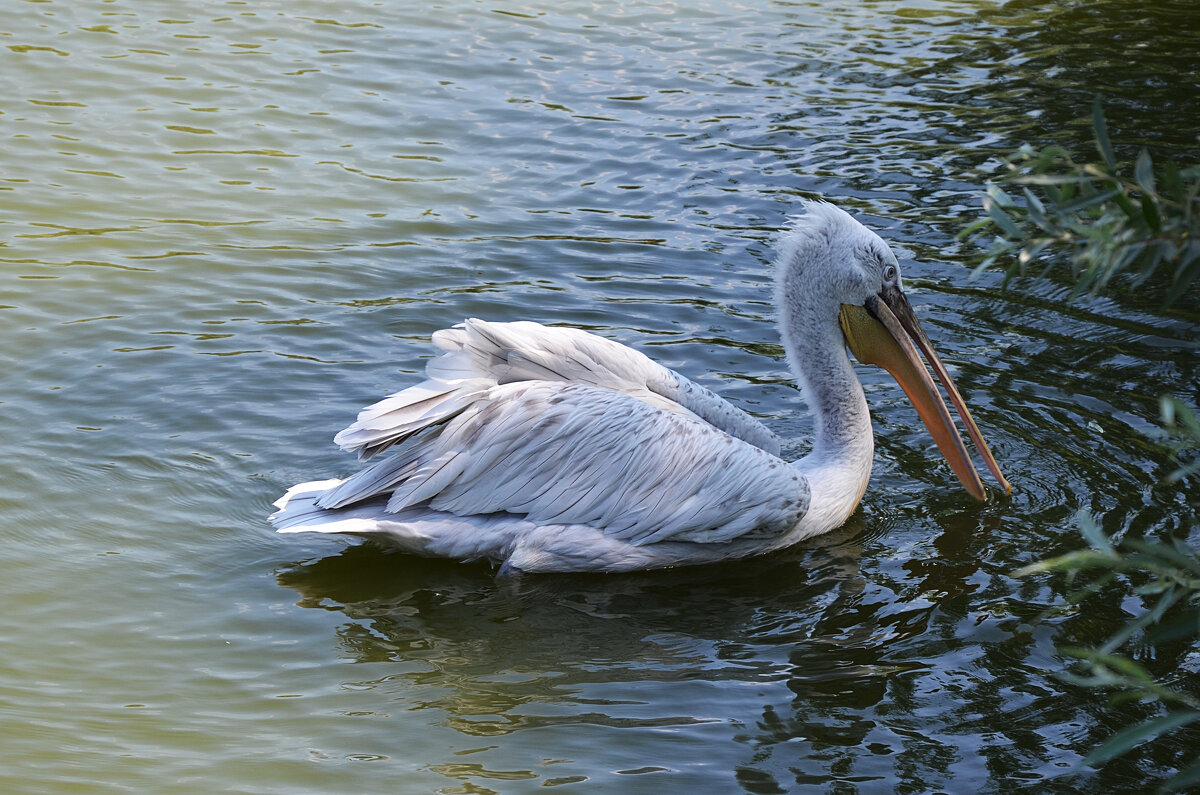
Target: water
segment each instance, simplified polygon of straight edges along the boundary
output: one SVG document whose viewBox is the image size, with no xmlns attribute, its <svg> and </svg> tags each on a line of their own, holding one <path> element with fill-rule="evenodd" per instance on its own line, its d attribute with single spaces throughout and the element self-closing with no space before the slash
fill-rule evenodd
<svg viewBox="0 0 1200 795">
<path fill-rule="evenodd" d="M 1189 2 L 927 3 L 450 3 L 428 8 L 358 2 L 8 2 L 0 29 L 0 121 L 5 141 L 0 178 L 0 379 L 0 532 L 4 541 L 0 676 L 0 789 L 6 792 L 525 792 L 534 790 L 747 792 L 1130 791 L 1191 757 L 1185 740 L 1159 743 L 1098 773 L 1073 767 L 1122 722 L 1101 696 L 1063 684 L 1055 642 L 1096 643 L 1139 603 L 1114 587 L 1083 610 L 1063 607 L 1061 582 L 1012 578 L 1020 565 L 1079 546 L 1073 513 L 1090 508 L 1110 533 L 1191 539 L 1197 490 L 1159 485 L 1172 462 L 1153 440 L 1159 393 L 1200 396 L 1195 303 L 1165 312 L 1148 296 L 1124 293 L 1065 306 L 1066 284 L 1036 281 L 1002 293 L 997 276 L 968 281 L 971 250 L 953 237 L 977 212 L 979 186 L 1017 144 L 1056 141 L 1087 154 L 1091 98 L 1103 93 L 1117 149 L 1196 159 L 1198 13 Z M 770 240 L 801 196 L 832 198 L 890 239 L 901 257 L 916 306 L 1016 490 L 1011 500 L 976 506 L 961 492 L 897 388 L 882 372 L 862 371 L 879 436 L 875 475 L 862 508 L 843 529 L 783 554 L 726 566 L 629 576 L 553 576 L 498 583 L 488 567 L 419 560 L 336 539 L 277 537 L 263 521 L 272 500 L 291 482 L 353 470 L 329 440 L 362 405 L 411 381 L 423 366 L 429 333 L 467 316 L 573 324 L 639 347 L 764 419 L 799 456 L 810 428 L 772 327 Z M 1149 662 L 1163 676 L 1194 678 L 1197 660 L 1182 648 Z"/>
</svg>

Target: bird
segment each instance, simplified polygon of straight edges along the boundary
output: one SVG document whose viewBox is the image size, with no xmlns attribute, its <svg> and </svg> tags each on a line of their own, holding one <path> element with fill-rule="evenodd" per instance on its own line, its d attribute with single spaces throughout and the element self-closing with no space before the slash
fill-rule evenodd
<svg viewBox="0 0 1200 795">
<path fill-rule="evenodd" d="M 898 258 L 879 236 L 831 202 L 807 201 L 776 239 L 775 301 L 785 356 L 815 419 L 811 451 L 791 463 L 780 457 L 780 440 L 767 426 L 706 388 L 613 340 L 575 328 L 471 319 L 431 335 L 439 355 L 427 362 L 424 379 L 365 408 L 333 441 L 371 463 L 348 477 L 300 483 L 285 491 L 269 520 L 280 533 L 317 532 L 373 538 L 415 555 L 490 562 L 503 574 L 553 572 L 624 572 L 728 561 L 769 553 L 842 526 L 864 497 L 873 463 L 874 439 L 866 397 L 847 350 L 863 363 L 882 366 L 899 382 L 965 490 L 978 501 L 989 495 L 929 371 L 939 379 L 980 457 L 1006 496 L 1012 490 L 904 294 Z"/>
</svg>

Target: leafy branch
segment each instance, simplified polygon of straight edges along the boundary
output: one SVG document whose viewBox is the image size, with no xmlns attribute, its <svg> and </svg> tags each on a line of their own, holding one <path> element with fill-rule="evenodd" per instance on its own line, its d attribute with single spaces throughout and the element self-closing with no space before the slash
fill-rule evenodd
<svg viewBox="0 0 1200 795">
<path fill-rule="evenodd" d="M 1174 484 L 1200 473 L 1200 420 L 1188 406 L 1177 399 L 1169 396 L 1163 396 L 1160 401 L 1161 413 L 1165 428 L 1164 435 L 1176 458 L 1179 467 L 1165 478 L 1167 483 Z"/>
<path fill-rule="evenodd" d="M 1017 199 L 998 183 L 989 184 L 983 201 L 986 215 L 960 232 L 959 238 L 974 238 L 991 231 L 995 235 L 977 271 L 1003 264 L 1006 270 L 1005 285 L 1016 274 L 1026 274 L 1039 265 L 1042 277 L 1066 264 L 1076 284 L 1072 297 L 1102 291 L 1117 275 L 1129 274 L 1131 287 L 1138 288 L 1162 268 L 1169 272 L 1163 300 L 1169 306 L 1183 296 L 1200 277 L 1200 164 L 1182 168 L 1171 162 L 1156 170 L 1148 150 L 1141 150 L 1130 174 L 1118 164 L 1098 100 L 1093 115 L 1094 136 L 1101 162 L 1076 162 L 1066 150 L 1056 145 L 1039 150 L 1025 144 L 1005 162 L 1007 171 L 1001 181 L 1018 194 Z M 1066 257 L 1052 255 L 1062 251 Z"/>
<path fill-rule="evenodd" d="M 1092 115 L 1098 162 L 1077 162 L 1063 147 L 1022 147 L 1005 162 L 1007 172 L 999 182 L 987 186 L 983 204 L 986 215 L 962 231 L 958 238 L 978 238 L 989 232 L 994 235 L 978 269 L 1004 266 L 1006 286 L 1013 276 L 1038 270 L 1043 277 L 1066 266 L 1076 285 L 1071 298 L 1102 291 L 1120 276 L 1135 290 L 1162 272 L 1166 276 L 1152 284 L 1168 307 L 1181 298 L 1200 278 L 1200 164 L 1182 168 L 1169 162 L 1157 170 L 1148 152 L 1142 149 L 1132 166 L 1118 164 L 1099 102 Z M 1140 583 L 1132 592 L 1142 597 L 1146 609 L 1094 648 L 1062 647 L 1060 652 L 1077 660 L 1075 671 L 1062 674 L 1063 679 L 1079 686 L 1113 691 L 1111 704 L 1145 700 L 1161 705 L 1158 715 L 1120 730 L 1085 756 L 1082 764 L 1099 766 L 1148 742 L 1200 722 L 1200 697 L 1157 679 L 1128 651 L 1136 642 L 1156 649 L 1163 643 L 1183 641 L 1194 647 L 1200 640 L 1200 554 L 1179 539 L 1147 542 L 1128 538 L 1116 544 L 1101 531 L 1089 513 L 1081 512 L 1076 523 L 1089 547 L 1024 567 L 1016 576 L 1055 573 L 1084 583 L 1066 597 L 1068 604 L 1081 604 L 1121 577 Z M 1165 480 L 1174 485 L 1200 474 L 1200 420 L 1192 409 L 1174 397 L 1161 398 L 1162 431 L 1160 435 L 1179 465 Z M 1162 784 L 1164 792 L 1200 785 L 1200 761 L 1193 761 Z"/>
<path fill-rule="evenodd" d="M 1016 572 L 1017 577 L 1056 572 L 1074 580 L 1081 574 L 1090 572 L 1096 576 L 1066 598 L 1072 605 L 1083 602 L 1123 573 L 1149 575 L 1148 581 L 1133 590 L 1151 603 L 1146 611 L 1122 627 L 1097 648 L 1063 647 L 1059 651 L 1081 661 L 1082 672 L 1061 674 L 1062 679 L 1078 686 L 1116 691 L 1110 701 L 1115 705 L 1131 700 L 1157 701 L 1166 708 L 1164 713 L 1119 731 L 1084 757 L 1083 764 L 1097 766 L 1125 754 L 1146 742 L 1200 720 L 1200 698 L 1159 682 L 1143 665 L 1117 651 L 1137 637 L 1151 645 L 1200 636 L 1200 557 L 1194 549 L 1180 541 L 1149 543 L 1128 538 L 1116 546 L 1102 533 L 1086 510 L 1078 514 L 1078 526 L 1091 547 L 1029 565 Z M 1195 761 L 1165 782 L 1163 791 L 1174 791 L 1200 783 L 1200 761 Z"/>
</svg>

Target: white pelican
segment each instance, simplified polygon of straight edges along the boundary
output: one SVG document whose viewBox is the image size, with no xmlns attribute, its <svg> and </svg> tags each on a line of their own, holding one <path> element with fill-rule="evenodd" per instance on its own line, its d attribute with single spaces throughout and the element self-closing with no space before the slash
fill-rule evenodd
<svg viewBox="0 0 1200 795">
<path fill-rule="evenodd" d="M 765 426 L 708 390 L 619 343 L 579 330 L 526 322 L 492 323 L 474 319 L 432 335 L 441 354 L 427 364 L 425 380 L 366 408 L 334 441 L 364 459 L 389 452 L 349 478 L 303 483 L 287 490 L 270 519 L 280 533 L 313 532 L 373 536 L 420 555 L 501 562 L 502 571 L 624 571 L 719 561 L 777 550 L 844 524 L 863 496 L 873 463 L 873 437 L 867 402 L 846 350 L 863 362 L 882 365 L 900 382 L 967 492 L 983 501 L 985 490 L 947 410 L 913 344 L 920 348 L 955 406 L 979 454 L 1007 494 L 1011 490 L 903 293 L 897 259 L 882 239 L 830 203 L 805 202 L 805 211 L 780 239 L 776 295 L 786 355 L 816 419 L 813 451 L 792 464 L 780 459 L 778 439 Z"/>
</svg>

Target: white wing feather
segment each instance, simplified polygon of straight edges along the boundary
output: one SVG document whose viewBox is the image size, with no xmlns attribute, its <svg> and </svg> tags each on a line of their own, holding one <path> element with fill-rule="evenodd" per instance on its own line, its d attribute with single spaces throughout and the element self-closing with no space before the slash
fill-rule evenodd
<svg viewBox="0 0 1200 795">
<path fill-rule="evenodd" d="M 690 415 L 663 410 L 633 396 L 581 383 L 524 381 L 492 387 L 448 421 L 413 436 L 395 452 L 325 492 L 315 505 L 331 511 L 390 491 L 387 511 L 398 513 L 417 506 L 464 516 L 503 513 L 521 516 L 537 525 L 589 525 L 611 538 L 642 546 L 669 540 L 712 543 L 744 538 L 772 538 L 793 528 L 808 508 L 808 483 L 785 462 Z"/>
<path fill-rule="evenodd" d="M 493 323 L 472 319 L 453 328 L 435 332 L 432 342 L 442 353 L 426 365 L 426 380 L 363 409 L 356 422 L 337 435 L 334 442 L 366 459 L 409 437 L 421 428 L 448 421 L 495 386 L 524 381 L 546 381 L 585 384 L 624 393 L 662 410 L 693 415 L 723 431 L 777 456 L 780 444 L 774 434 L 759 422 L 710 391 L 628 347 L 578 329 L 543 326 L 534 322 Z"/>
<path fill-rule="evenodd" d="M 330 532 L 382 536 L 412 552 L 465 559 L 488 558 L 522 570 L 624 570 L 738 557 L 773 545 L 794 528 L 810 507 L 809 483 L 778 457 L 779 440 L 759 422 L 702 387 L 625 346 L 576 329 L 470 320 L 432 336 L 440 354 L 426 365 L 426 380 L 363 409 L 354 423 L 336 436 L 335 442 L 367 459 L 395 447 L 348 479 L 299 484 L 281 498 L 271 519 L 280 532 Z"/>
</svg>

